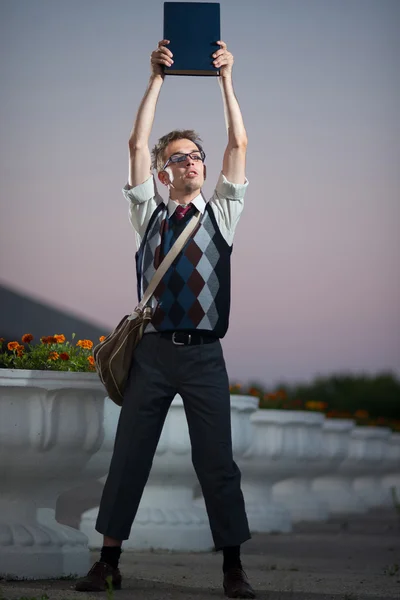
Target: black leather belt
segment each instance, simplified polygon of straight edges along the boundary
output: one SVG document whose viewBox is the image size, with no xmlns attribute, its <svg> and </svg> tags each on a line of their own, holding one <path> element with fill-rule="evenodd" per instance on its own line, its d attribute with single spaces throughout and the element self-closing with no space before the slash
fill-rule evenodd
<svg viewBox="0 0 400 600">
<path fill-rule="evenodd" d="M 211 343 L 217 341 L 218 338 L 212 335 L 202 334 L 196 332 L 190 333 L 178 331 L 173 332 L 163 332 L 159 334 L 162 338 L 171 340 L 174 345 L 194 345 Z"/>
</svg>

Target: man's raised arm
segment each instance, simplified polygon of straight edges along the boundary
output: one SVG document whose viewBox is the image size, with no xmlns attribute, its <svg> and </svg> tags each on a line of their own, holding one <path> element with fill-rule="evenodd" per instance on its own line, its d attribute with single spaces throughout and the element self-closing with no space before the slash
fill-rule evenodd
<svg viewBox="0 0 400 600">
<path fill-rule="evenodd" d="M 151 76 L 147 89 L 139 107 L 131 134 L 129 140 L 129 155 L 130 159 L 129 168 L 129 177 L 128 182 L 130 187 L 134 187 L 142 183 L 148 179 L 151 173 L 151 156 L 148 142 L 151 132 L 154 120 L 156 105 L 164 78 L 164 66 L 169 66 L 173 63 L 172 58 L 172 54 L 166 46 L 170 42 L 167 40 L 163 40 L 159 42 L 157 50 L 153 51 L 151 55 Z"/>
<path fill-rule="evenodd" d="M 247 136 L 239 104 L 234 92 L 232 79 L 233 55 L 228 51 L 225 42 L 219 41 L 220 49 L 215 52 L 213 56 L 214 59 L 213 64 L 220 69 L 219 81 L 223 97 L 225 117 L 228 136 L 228 143 L 224 154 L 222 171 L 227 180 L 233 183 L 241 184 L 245 183 L 245 165 L 247 145 Z"/>
</svg>

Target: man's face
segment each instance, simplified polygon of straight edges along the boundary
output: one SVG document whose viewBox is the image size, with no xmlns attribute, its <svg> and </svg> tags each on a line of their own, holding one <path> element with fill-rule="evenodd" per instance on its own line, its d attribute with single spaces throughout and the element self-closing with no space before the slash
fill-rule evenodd
<svg viewBox="0 0 400 600">
<path fill-rule="evenodd" d="M 163 183 L 168 184 L 177 192 L 187 194 L 191 194 L 196 191 L 200 191 L 205 179 L 205 168 L 204 163 L 200 160 L 195 160 L 188 156 L 181 162 L 169 162 L 164 171 L 158 175 Z M 182 154 L 194 153 L 199 154 L 199 149 L 194 142 L 187 139 L 183 139 L 170 142 L 164 152 L 164 162 L 166 163 L 172 155 L 183 153 Z"/>
</svg>

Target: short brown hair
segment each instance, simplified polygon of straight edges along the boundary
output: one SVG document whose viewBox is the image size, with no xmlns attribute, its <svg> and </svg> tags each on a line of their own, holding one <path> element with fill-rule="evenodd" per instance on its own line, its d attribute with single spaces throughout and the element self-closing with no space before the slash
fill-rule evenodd
<svg viewBox="0 0 400 600">
<path fill-rule="evenodd" d="M 165 163 L 164 156 L 164 152 L 169 143 L 176 140 L 184 139 L 188 139 L 194 143 L 201 151 L 202 149 L 201 143 L 202 141 L 198 134 L 193 130 L 174 130 L 160 138 L 152 150 L 152 165 L 155 170 L 161 171 Z"/>
</svg>

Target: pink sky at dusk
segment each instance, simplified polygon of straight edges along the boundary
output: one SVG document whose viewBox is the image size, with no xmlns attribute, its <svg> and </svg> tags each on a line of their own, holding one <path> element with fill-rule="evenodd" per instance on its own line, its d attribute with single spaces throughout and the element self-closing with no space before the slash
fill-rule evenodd
<svg viewBox="0 0 400 600">
<path fill-rule="evenodd" d="M 395 0 L 305 0 L 221 1 L 222 36 L 235 56 L 234 82 L 249 136 L 246 207 L 234 239 L 231 326 L 223 344 L 231 380 L 256 379 L 266 383 L 309 379 L 318 373 L 400 370 L 400 98 L 399 51 L 400 3 Z M 126 183 L 128 162 L 127 139 L 148 80 L 150 52 L 162 36 L 163 2 L 71 0 L 65 3 L 42 0 L 3 0 L 0 9 L 0 103 L 1 131 L 0 154 L 0 282 L 26 294 L 110 328 L 136 304 L 135 242 L 121 188 Z M 220 92 L 215 79 L 167 77 L 160 98 L 151 142 L 175 127 L 197 128 L 204 141 L 209 172 L 204 192 L 209 197 L 221 168 L 226 136 Z"/>
</svg>

